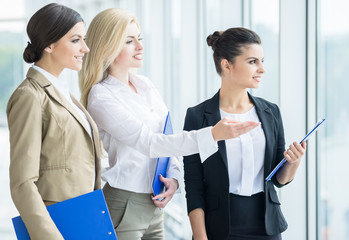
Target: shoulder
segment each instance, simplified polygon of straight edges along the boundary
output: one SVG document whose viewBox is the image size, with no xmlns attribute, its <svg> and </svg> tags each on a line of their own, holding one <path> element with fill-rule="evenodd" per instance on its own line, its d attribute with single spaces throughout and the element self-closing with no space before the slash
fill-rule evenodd
<svg viewBox="0 0 349 240">
<path fill-rule="evenodd" d="M 251 97 L 257 108 L 259 108 L 261 110 L 265 110 L 269 109 L 275 114 L 279 115 L 280 111 L 280 110 L 277 104 L 276 104 L 264 99 L 264 98 L 253 96 L 251 94 Z"/>
<path fill-rule="evenodd" d="M 35 80 L 28 78 L 26 78 L 14 91 L 11 96 L 9 102 L 14 99 L 21 98 L 39 98 L 43 91 L 39 84 L 36 83 Z"/>
<path fill-rule="evenodd" d="M 93 99 L 97 100 L 97 99 L 109 97 L 115 95 L 113 96 L 117 96 L 117 92 L 121 89 L 122 85 L 121 83 L 117 82 L 118 80 L 107 77 L 107 78 L 92 86 L 88 95 L 88 100 Z"/>
<path fill-rule="evenodd" d="M 194 106 L 187 109 L 187 111 L 185 119 L 185 127 L 184 125 L 185 130 L 192 130 L 201 128 L 204 124 L 204 120 L 205 118 L 204 116 L 206 112 L 210 112 L 215 111 L 217 107 L 218 109 L 218 103 L 217 94 L 213 96 L 213 97 L 202 102 Z"/>
<path fill-rule="evenodd" d="M 219 93 L 216 93 L 214 96 L 192 107 L 189 107 L 187 111 L 187 114 L 193 114 L 201 116 L 202 115 L 207 111 L 216 110 L 211 108 L 218 108 L 219 104 Z"/>
<path fill-rule="evenodd" d="M 26 78 L 14 91 L 10 97 L 7 106 L 7 113 L 9 113 L 15 105 L 21 108 L 28 108 L 32 109 L 37 107 L 41 108 L 41 104 L 44 97 L 44 92 L 42 88 L 36 82 L 31 79 Z"/>
<path fill-rule="evenodd" d="M 194 106 L 188 108 L 187 111 L 187 115 L 195 115 L 199 116 L 204 114 L 206 107 L 209 101 L 210 100 L 204 100 L 206 101 L 202 102 L 201 103 Z"/>
</svg>

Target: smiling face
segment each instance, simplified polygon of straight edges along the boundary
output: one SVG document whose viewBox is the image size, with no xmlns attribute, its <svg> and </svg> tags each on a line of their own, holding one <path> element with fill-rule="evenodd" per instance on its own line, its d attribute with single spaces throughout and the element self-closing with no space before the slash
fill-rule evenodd
<svg viewBox="0 0 349 240">
<path fill-rule="evenodd" d="M 143 55 L 143 46 L 141 42 L 142 38 L 140 36 L 140 31 L 136 23 L 132 22 L 128 25 L 127 29 L 127 33 L 126 38 L 123 49 L 122 50 L 115 60 L 112 67 L 119 70 L 124 70 L 128 71 L 129 68 L 139 68 L 142 66 L 143 62 L 142 53 Z"/>
<path fill-rule="evenodd" d="M 227 62 L 229 68 L 229 72 L 226 68 L 224 70 L 229 78 L 231 83 L 237 87 L 246 88 L 258 88 L 262 76 L 265 71 L 263 64 L 264 58 L 263 49 L 260 44 L 250 44 L 242 48 L 242 54 L 236 57 L 234 63 Z"/>
<path fill-rule="evenodd" d="M 85 53 L 89 52 L 89 49 L 86 44 L 84 40 L 85 36 L 85 26 L 84 22 L 79 22 L 72 28 L 60 39 L 56 42 L 50 45 L 49 47 L 45 48 L 45 51 L 49 53 L 51 59 L 55 69 L 54 72 L 58 73 L 58 74 L 66 68 L 78 71 L 82 68 L 82 58 Z"/>
</svg>

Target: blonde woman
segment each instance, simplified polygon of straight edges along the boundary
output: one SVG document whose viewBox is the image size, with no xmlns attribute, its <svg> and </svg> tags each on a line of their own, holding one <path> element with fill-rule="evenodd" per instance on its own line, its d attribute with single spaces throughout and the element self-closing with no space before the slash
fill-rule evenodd
<svg viewBox="0 0 349 240">
<path fill-rule="evenodd" d="M 141 41 L 139 25 L 135 17 L 122 9 L 107 9 L 96 16 L 90 24 L 86 37 L 90 52 L 84 59 L 83 67 L 79 77 L 83 103 L 97 124 L 104 147 L 108 154 L 109 166 L 102 176 L 106 183 L 103 189 L 115 228 L 119 239 L 163 239 L 163 212 L 158 208 L 163 208 L 171 199 L 178 187 L 178 183 L 181 175 L 179 160 L 171 157 L 166 177 L 160 177 L 166 187 L 166 192 L 152 198 L 152 181 L 156 165 L 156 157 L 187 155 L 197 153 L 204 159 L 217 151 L 217 141 L 238 136 L 256 127 L 259 123 L 252 121 L 243 123 L 225 119 L 215 125 L 198 131 L 184 132 L 168 136 L 161 134 L 168 111 L 160 95 L 148 78 L 129 72 L 133 68 L 140 68 L 142 64 L 143 47 Z"/>
</svg>

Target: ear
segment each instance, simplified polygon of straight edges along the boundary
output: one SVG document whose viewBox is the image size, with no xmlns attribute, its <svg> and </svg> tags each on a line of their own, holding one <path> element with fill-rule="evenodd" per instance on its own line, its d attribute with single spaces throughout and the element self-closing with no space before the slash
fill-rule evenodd
<svg viewBox="0 0 349 240">
<path fill-rule="evenodd" d="M 53 47 L 53 44 L 50 44 L 49 46 L 44 49 L 44 51 L 48 53 L 52 53 L 54 45 Z"/>
<path fill-rule="evenodd" d="M 228 60 L 226 59 L 222 59 L 221 61 L 221 65 L 222 71 L 226 72 L 224 71 L 229 71 L 231 70 L 231 66 Z"/>
</svg>

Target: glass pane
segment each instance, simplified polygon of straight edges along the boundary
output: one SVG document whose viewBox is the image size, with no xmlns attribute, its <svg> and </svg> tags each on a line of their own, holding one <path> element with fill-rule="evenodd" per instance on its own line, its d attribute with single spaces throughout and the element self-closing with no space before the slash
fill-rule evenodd
<svg viewBox="0 0 349 240">
<path fill-rule="evenodd" d="M 264 64 L 266 71 L 263 76 L 261 84 L 258 89 L 252 90 L 254 94 L 263 97 L 272 102 L 277 103 L 279 102 L 279 0 L 251 0 L 251 10 L 250 14 L 251 18 L 251 29 L 255 31 L 261 38 L 264 52 Z"/>
<path fill-rule="evenodd" d="M 319 131 L 318 146 L 318 167 L 317 171 L 318 181 L 318 193 L 317 197 L 318 211 L 318 239 L 323 240 L 340 240 L 349 239 L 349 193 L 345 178 L 348 173 L 349 164 L 347 154 L 347 149 L 349 145 L 349 110 L 348 106 L 349 98 L 349 81 L 346 80 L 347 75 L 349 52 L 349 27 L 347 19 L 347 14 L 349 10 L 349 2 L 346 0 L 319 0 L 318 29 L 318 67 L 317 71 L 318 77 L 317 92 L 318 100 L 318 116 L 327 118 L 326 128 L 325 131 Z"/>
<path fill-rule="evenodd" d="M 6 112 L 6 108 L 8 100 L 13 91 L 23 80 L 23 61 L 22 56 L 23 50 L 24 28 L 24 23 L 20 21 L 6 21 L 4 20 L 0 22 L 0 93 L 0 172 L 0 181 L 4 184 L 0 191 L 0 239 L 15 239 L 15 237 L 11 221 L 11 218 L 19 214 L 18 213 L 13 204 L 10 196 L 8 171 L 9 167 L 9 148 L 10 150 L 7 125 Z"/>
</svg>

